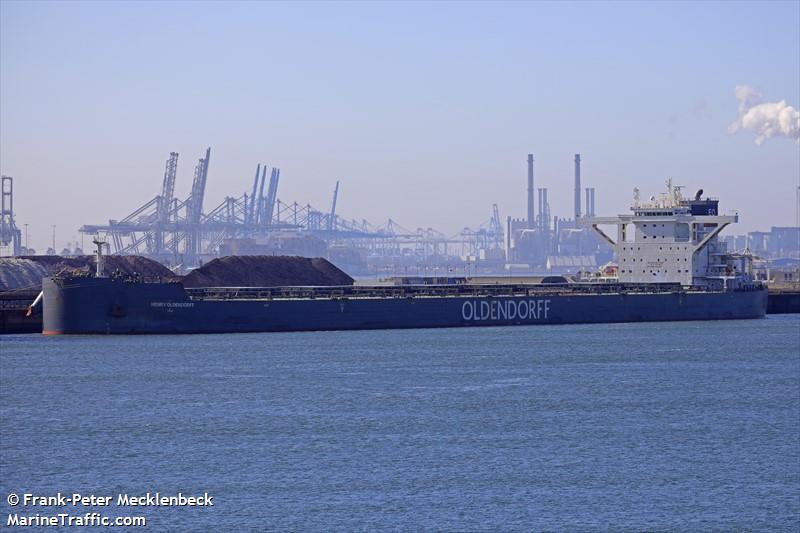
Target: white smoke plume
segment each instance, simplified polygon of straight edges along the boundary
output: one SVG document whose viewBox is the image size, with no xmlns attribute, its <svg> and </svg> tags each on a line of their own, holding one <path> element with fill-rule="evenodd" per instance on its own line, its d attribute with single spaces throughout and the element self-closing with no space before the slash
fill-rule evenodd
<svg viewBox="0 0 800 533">
<path fill-rule="evenodd" d="M 743 129 L 753 131 L 756 135 L 756 144 L 760 145 L 767 139 L 775 137 L 786 137 L 800 144 L 800 111 L 788 105 L 784 99 L 778 102 L 763 102 L 761 94 L 755 88 L 745 85 L 740 85 L 735 87 L 735 94 L 739 102 L 739 118 L 728 127 L 729 133 L 735 133 Z"/>
</svg>

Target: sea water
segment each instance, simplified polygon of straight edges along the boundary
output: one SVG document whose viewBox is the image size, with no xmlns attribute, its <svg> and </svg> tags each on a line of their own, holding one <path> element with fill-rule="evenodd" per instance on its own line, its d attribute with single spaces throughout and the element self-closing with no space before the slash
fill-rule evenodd
<svg viewBox="0 0 800 533">
<path fill-rule="evenodd" d="M 781 315 L 760 320 L 380 331 L 125 337 L 20 335 L 0 337 L 0 518 L 5 528 L 10 513 L 145 515 L 149 531 L 513 530 L 798 530 L 800 526 L 800 315 Z M 58 493 L 113 496 L 112 506 L 100 507 L 37 508 L 7 503 L 9 493 L 51 496 Z M 212 495 L 213 506 L 116 507 L 117 495 L 156 494 Z"/>
</svg>

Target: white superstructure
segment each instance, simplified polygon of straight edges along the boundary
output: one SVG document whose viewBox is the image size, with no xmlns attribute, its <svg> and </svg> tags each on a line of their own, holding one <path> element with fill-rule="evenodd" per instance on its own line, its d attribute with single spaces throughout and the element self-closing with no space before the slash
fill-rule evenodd
<svg viewBox="0 0 800 533">
<path fill-rule="evenodd" d="M 634 204 L 631 208 L 632 214 L 625 214 L 614 217 L 584 217 L 579 220 L 584 224 L 589 225 L 615 249 L 618 265 L 618 277 L 620 282 L 637 283 L 678 283 L 682 285 L 734 287 L 738 281 L 749 281 L 750 268 L 748 258 L 728 254 L 726 244 L 717 239 L 720 232 L 729 224 L 738 222 L 738 215 L 720 215 L 718 209 L 719 200 L 711 198 L 702 199 L 701 189 L 691 201 L 681 197 L 681 187 L 675 187 L 667 180 L 667 192 L 644 203 L 640 201 L 638 189 L 634 189 Z M 612 238 L 598 226 L 616 225 L 617 232 L 616 239 Z"/>
</svg>

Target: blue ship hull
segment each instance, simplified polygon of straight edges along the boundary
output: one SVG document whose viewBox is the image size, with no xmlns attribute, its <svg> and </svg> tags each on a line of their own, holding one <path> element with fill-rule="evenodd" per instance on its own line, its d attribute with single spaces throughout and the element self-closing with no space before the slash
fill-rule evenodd
<svg viewBox="0 0 800 533">
<path fill-rule="evenodd" d="M 284 287 L 280 297 L 274 297 L 271 289 L 240 289 L 244 297 L 236 289 L 220 289 L 218 293 L 186 290 L 180 284 L 129 282 L 104 278 L 44 279 L 43 333 L 48 334 L 154 334 L 255 332 L 422 328 L 494 326 L 762 318 L 766 313 L 767 291 L 761 288 L 745 291 L 710 292 L 654 289 L 650 292 L 641 290 L 579 290 L 561 287 L 525 289 L 525 294 L 502 295 L 503 285 L 486 292 L 470 287 L 443 291 L 441 295 L 425 291 L 409 292 L 392 288 L 374 289 L 372 293 L 315 289 L 299 289 L 296 298 Z"/>
</svg>

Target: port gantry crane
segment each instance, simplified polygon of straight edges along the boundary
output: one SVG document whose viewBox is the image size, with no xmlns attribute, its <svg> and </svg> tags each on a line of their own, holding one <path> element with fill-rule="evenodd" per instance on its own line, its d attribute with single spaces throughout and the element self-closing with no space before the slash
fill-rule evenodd
<svg viewBox="0 0 800 533">
<path fill-rule="evenodd" d="M 246 193 L 238 197 L 226 197 L 223 202 L 207 213 L 202 212 L 210 160 L 210 147 L 196 165 L 190 195 L 184 200 L 173 198 L 177 173 L 178 153 L 172 152 L 167 160 L 161 194 L 153 198 L 121 220 L 111 220 L 105 225 L 84 225 L 79 230 L 85 234 L 106 236 L 112 252 L 118 254 L 144 254 L 171 264 L 196 265 L 201 254 L 214 254 L 224 239 L 263 236 L 271 231 L 286 229 L 312 231 L 324 238 L 357 239 L 383 236 L 366 221 L 347 220 L 335 213 L 335 200 L 330 213 L 320 212 L 308 204 L 282 202 L 277 195 L 281 169 L 258 164 L 250 196 Z M 266 173 L 269 168 L 270 173 L 268 186 Z"/>
<path fill-rule="evenodd" d="M 21 255 L 22 251 L 22 232 L 16 225 L 13 204 L 13 178 L 9 176 L 2 176 L 0 179 L 0 248 L 9 248 L 13 256 Z"/>
<path fill-rule="evenodd" d="M 503 230 L 496 204 L 489 222 L 476 231 L 466 228 L 456 235 L 448 236 L 432 228 L 412 230 L 404 228 L 391 219 L 383 226 L 375 226 L 364 220 L 347 219 L 336 213 L 339 190 L 339 180 L 335 186 L 330 211 L 325 212 L 315 209 L 309 204 L 282 201 L 277 197 L 281 169 L 258 163 L 250 194 L 246 192 L 237 197 L 228 196 L 218 205 L 204 214 L 203 208 L 211 151 L 209 147 L 195 167 L 191 192 L 184 201 L 174 197 L 179 153 L 171 152 L 166 162 L 161 193 L 150 200 L 121 220 L 111 220 L 105 225 L 85 225 L 80 228 L 81 233 L 104 236 L 110 253 L 146 255 L 170 265 L 196 266 L 202 255 L 214 256 L 225 239 L 264 237 L 275 231 L 286 230 L 308 232 L 331 244 L 365 249 L 374 254 L 390 256 L 406 253 L 422 258 L 453 255 L 477 255 L 479 248 L 502 248 Z"/>
<path fill-rule="evenodd" d="M 181 252 L 190 261 L 199 253 L 202 228 L 202 207 L 210 157 L 210 147 L 204 157 L 200 159 L 195 169 L 193 186 L 189 197 L 182 201 L 173 197 L 177 173 L 178 153 L 172 151 L 166 163 L 161 194 L 152 199 L 121 220 L 110 220 L 108 225 L 85 225 L 80 228 L 81 233 L 93 235 L 102 234 L 109 238 L 114 254 L 144 254 L 164 260 Z"/>
</svg>

